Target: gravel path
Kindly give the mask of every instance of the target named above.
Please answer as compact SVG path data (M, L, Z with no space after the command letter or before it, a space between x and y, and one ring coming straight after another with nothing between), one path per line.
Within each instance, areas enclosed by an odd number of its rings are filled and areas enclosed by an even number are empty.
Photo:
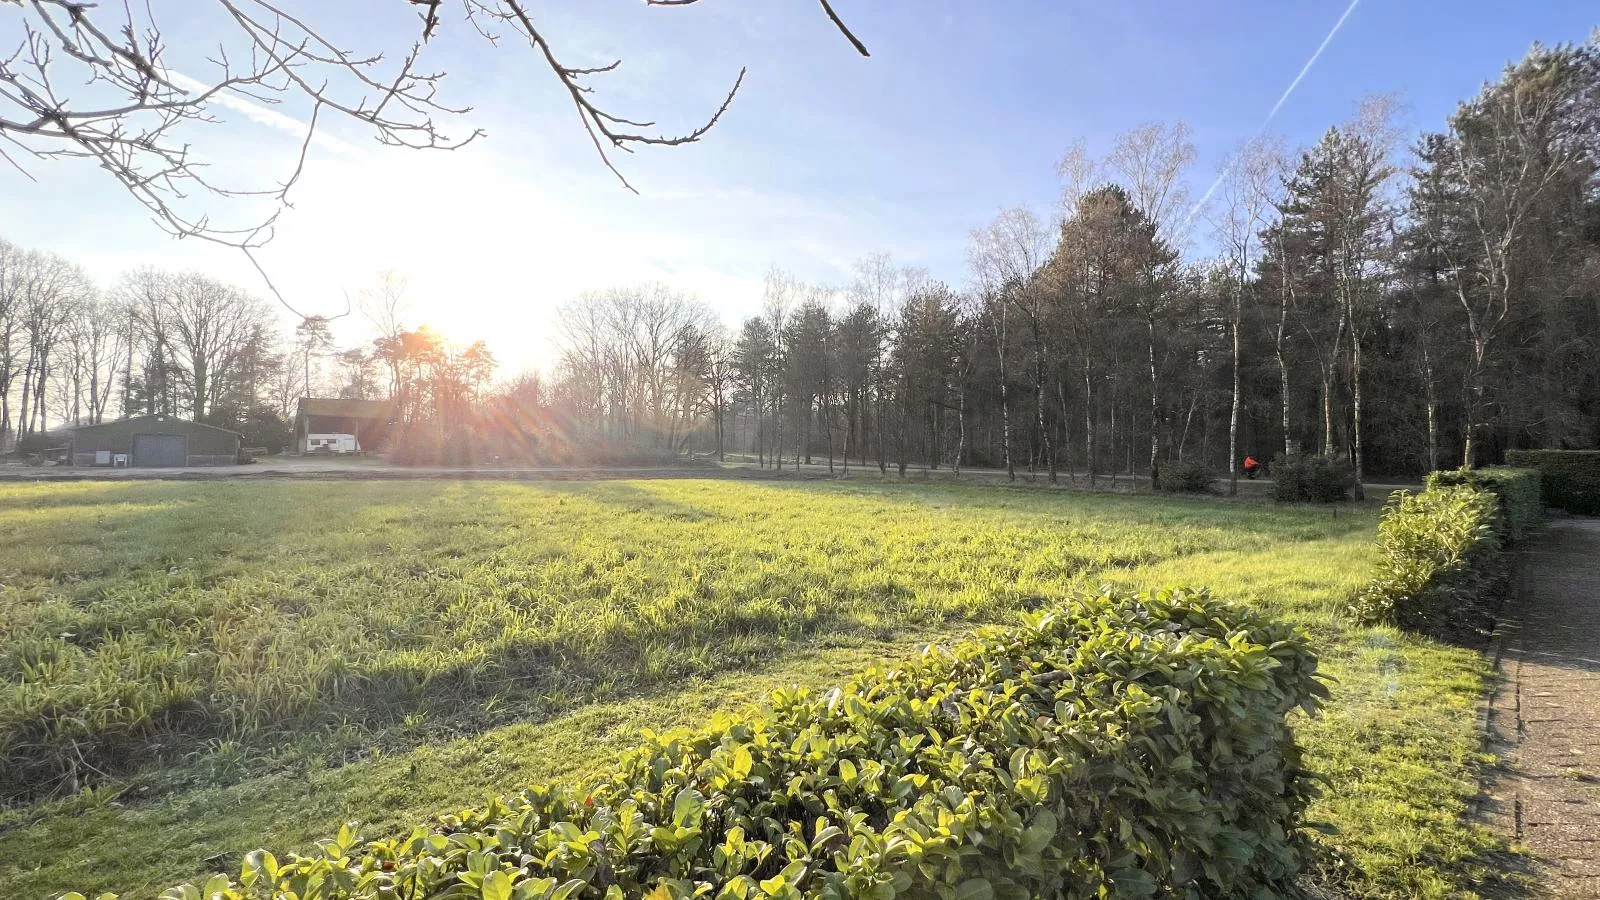
M1600 899L1600 519L1569 518L1553 520L1544 534L1535 538L1525 552L1518 594L1504 626L1503 680L1490 707L1490 740L1502 763L1485 808L1490 824L1521 843L1539 857L1534 870L1551 897Z

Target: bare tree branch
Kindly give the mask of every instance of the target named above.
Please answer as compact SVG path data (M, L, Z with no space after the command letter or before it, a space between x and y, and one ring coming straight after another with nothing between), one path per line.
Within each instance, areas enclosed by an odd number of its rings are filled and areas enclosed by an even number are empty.
M444 123L471 111L444 103L439 92L445 74L419 68L425 46L445 25L446 0L401 0L393 8L414 8L421 24L417 39L390 64L384 54L352 51L277 0L191 0L194 13L212 12L223 26L203 80L173 69L165 62L168 48L151 4L100 5L88 0L0 0L0 8L16 8L14 41L0 33L0 141L0 158L27 174L27 161L87 158L112 175L167 233L238 248L260 269L251 251L268 243L328 114L357 124L383 145L452 151L483 135L478 129L456 139L443 132ZM608 156L611 150L633 151L636 146L680 146L698 141L720 122L743 84L743 67L712 116L682 134L650 134L656 123L620 115L597 99L588 78L616 71L622 60L591 67L565 65L536 24L528 0L458 0L459 15L491 46L497 46L494 22L519 31L565 88L602 162L628 190L635 190ZM187 139L193 126L219 124L216 106L271 116L281 104L303 109L308 121L284 120L305 130L288 176L269 187L244 186L213 179ZM265 198L271 208L237 225L212 221L206 198ZM864 56L867 51L824 0L825 14ZM696 0L646 0L650 5L683 6Z

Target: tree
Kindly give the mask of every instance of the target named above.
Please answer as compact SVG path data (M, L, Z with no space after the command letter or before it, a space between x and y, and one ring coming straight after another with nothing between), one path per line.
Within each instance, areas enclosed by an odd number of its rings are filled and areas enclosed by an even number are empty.
M765 413L774 390L774 383L779 367L779 351L776 337L768 320L758 316L745 320L733 348L731 362L734 381L744 393L754 419L753 442L760 467L766 467Z
M884 364L890 332L888 321L906 287L919 277L911 270L895 268L891 255L877 252L855 262L855 278L847 292L853 305L853 317L844 327L857 359L866 359L865 390L871 394L872 443L876 446L876 459L880 474L887 474L887 464L883 425L889 388ZM869 404L864 401L860 404L861 443L864 448L868 442L867 413ZM845 378L851 377L847 369Z
M986 300L997 305L996 313L989 317L994 333L999 371L1005 466L1010 480L1015 479L1008 386L1009 311L1018 307L1033 311L1042 337L1042 297L1047 287L1035 277L1049 255L1051 235L1033 212L1021 206L1002 211L988 226L973 231L970 237L969 264ZM1036 423L1043 437L1043 345L1036 340L1035 390ZM1054 478L1054 460L1050 461L1052 482Z
M1215 235L1229 262L1232 298L1228 323L1231 354L1231 397L1228 444L1229 496L1236 495L1240 456L1239 445L1240 418L1244 403L1242 381L1242 341L1244 298L1251 285L1254 266L1260 252L1260 243L1254 240L1267 226L1267 217L1273 208L1284 167L1283 152L1279 139L1257 135L1243 144L1224 162L1218 185L1221 203L1211 219Z
M1385 246L1385 232L1393 217L1386 194L1387 184L1397 171L1390 159L1398 131L1392 124L1397 109L1391 97L1372 97L1362 102L1354 119L1345 127L1348 135L1341 161L1339 228L1336 243L1338 255L1337 279L1343 316L1351 323L1350 362L1352 401L1351 423L1352 437L1351 459L1354 470L1354 498L1364 499L1364 459L1363 409L1364 349L1378 317L1376 306Z
M1533 279L1538 261L1531 245L1535 223L1554 198L1585 190L1594 177L1600 99L1600 41L1582 46L1538 47L1457 110L1444 134L1424 140L1424 163L1448 189L1413 193L1413 202L1427 204L1418 219L1430 228L1430 245L1445 261L1445 274L1465 315L1470 365L1467 370L1463 454L1466 465L1478 463L1477 445L1490 399L1490 371L1503 334L1512 321L1518 300Z
M725 329L719 325L714 327L705 335L706 351L706 383L709 393L708 403L713 419L718 462L726 462L726 422L735 383L736 372L734 356L734 347Z
M334 344L330 321L326 316L312 315L303 318L295 327L295 352L300 359L303 371L302 396L313 397L318 393L313 387L313 368Z
M1107 159L1108 166L1121 177L1131 203L1149 223L1151 238L1142 245L1138 256L1144 280L1143 290L1135 295L1134 304L1146 323L1150 384L1150 448L1149 471L1152 487L1159 488L1160 424L1160 382L1156 357L1156 323L1165 313L1172 299L1169 290L1178 254L1174 248L1182 243L1191 216L1182 215L1188 195L1185 173L1196 155L1187 124L1180 122L1169 127L1153 124L1133 129L1122 136Z

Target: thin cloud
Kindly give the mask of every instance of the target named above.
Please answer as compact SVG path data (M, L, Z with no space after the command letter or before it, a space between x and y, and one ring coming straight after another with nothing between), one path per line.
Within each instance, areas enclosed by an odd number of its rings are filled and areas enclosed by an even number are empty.
M220 91L209 101L241 113L254 122L292 134L303 139L311 124L226 91ZM361 152L352 145L329 135L320 130L311 136L312 144L328 151L347 156L358 156ZM173 84L188 91L200 92L208 90L211 86L175 70L168 70L164 73Z
M1251 137L1252 142L1262 134L1327 48L1359 4L1361 0L1353 0L1299 72L1282 93L1266 117ZM1193 220L1205 206L1223 181L1231 171L1234 164L1231 160L1223 169L1191 210L1186 220L1186 225Z

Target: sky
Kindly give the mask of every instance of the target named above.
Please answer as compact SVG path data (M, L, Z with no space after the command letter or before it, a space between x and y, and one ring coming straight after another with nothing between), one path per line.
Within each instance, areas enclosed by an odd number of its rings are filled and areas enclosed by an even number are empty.
M1331 0L1122 0L832 0L872 56L860 58L811 0L707 0L685 7L647 7L638 0L538 0L530 6L558 54L572 65L624 64L592 82L607 109L678 132L692 128L714 110L742 65L749 71L725 119L698 144L612 155L639 194L630 193L603 167L560 86L527 47L504 34L496 47L449 14L425 52L424 68L445 71L441 99L473 110L446 123L450 134L486 133L464 148L447 152L383 148L356 124L324 116L301 181L259 261L288 301L304 312L334 315L384 270L404 276L411 324L428 324L460 343L484 339L501 362L501 374L550 365L556 354L556 309L586 292L656 279L698 296L732 324L759 309L763 274L775 264L812 283L845 286L859 257L879 252L964 288L969 234L1007 207L1026 205L1048 217L1059 200L1056 161L1074 140L1101 154L1130 126L1183 120L1192 127L1199 157L1189 176L1195 196L1203 194L1231 149L1266 125L1293 146L1307 145L1375 91L1399 94L1412 129L1439 129L1452 108L1535 42L1582 41L1600 21L1591 3L1574 0ZM0 165L0 238L76 259L104 286L135 266L198 269L267 296L261 277L236 250L166 236L108 175L84 160L27 162L29 177ZM214 111L223 123L189 133L194 152L235 183L269 187L292 170L309 110L291 103L269 110L242 101ZM410 5L362 0L296 0L284 3L353 51L403 53L419 30ZM230 33L209 2L155 3L174 69L203 79L209 52ZM193 200L218 222L249 220L258 210L246 202ZM336 323L342 343L366 341L365 323L355 314ZM19 12L0 13L0 43L20 34Z

